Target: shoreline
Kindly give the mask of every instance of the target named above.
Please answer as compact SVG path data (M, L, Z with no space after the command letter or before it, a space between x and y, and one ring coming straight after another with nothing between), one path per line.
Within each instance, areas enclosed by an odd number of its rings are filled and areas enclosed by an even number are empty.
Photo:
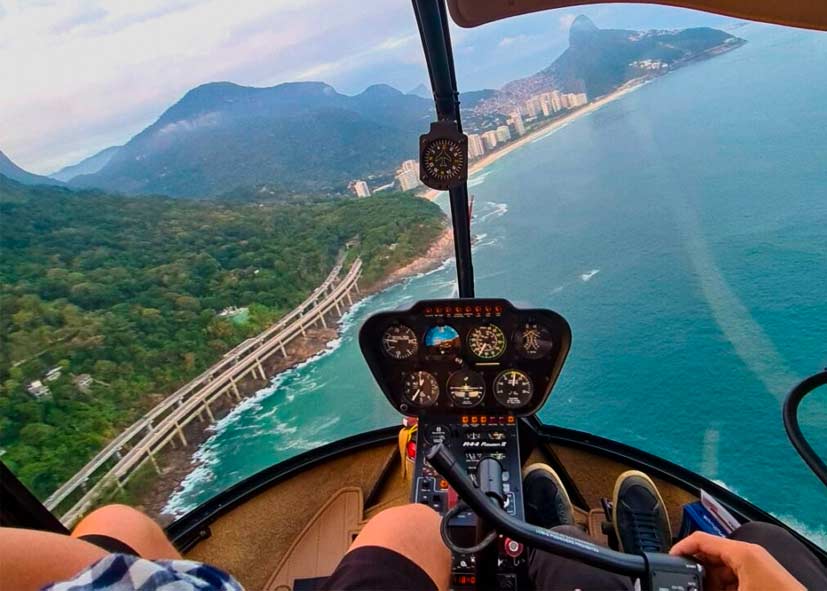
M575 111L569 113L527 133L516 140L510 142L503 147L476 160L468 165L468 177L483 170L501 158L543 136L554 132L575 120L595 111L637 89L651 81L652 77L642 77L631 80L612 92L603 96ZM419 195L423 198L432 201L445 192L434 189L429 189Z
M226 398L213 411L217 423L263 389L268 387L279 374L292 369L324 351L330 342L341 335L341 319L363 300L409 278L436 269L454 254L452 229L448 223L426 252L408 263L391 271L381 279L362 288L359 297L346 307L330 328L308 328L306 337L300 337L287 346L287 358L276 357L264 363L268 379L248 378L238 384L242 399L228 403ZM136 491L135 506L152 516L163 525L173 522L175 516L164 511L170 498L180 488L185 478L199 466L195 454L206 441L216 433L212 426L193 421L184 432L189 444L183 447L167 448L157 457L163 474L154 475L151 487L144 491Z

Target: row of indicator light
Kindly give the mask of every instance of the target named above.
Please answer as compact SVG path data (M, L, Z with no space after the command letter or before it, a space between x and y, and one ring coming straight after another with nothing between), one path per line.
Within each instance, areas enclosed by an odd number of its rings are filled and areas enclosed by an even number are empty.
M439 315L444 314L480 314L484 313L489 314L493 313L500 314L503 312L503 306L499 304L488 304L484 305L478 304L476 305L464 305L450 306L452 305L429 307L425 307L425 314L430 315L435 314Z
M460 422L464 425L492 425L515 424L516 420L515 416L491 416L463 415Z
M454 575L454 583L461 585L476 585L476 576L470 575Z

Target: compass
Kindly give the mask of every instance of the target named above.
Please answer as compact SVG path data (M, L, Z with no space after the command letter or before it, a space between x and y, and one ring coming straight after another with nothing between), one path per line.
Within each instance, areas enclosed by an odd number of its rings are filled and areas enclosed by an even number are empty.
M467 156L467 136L459 132L454 124L440 121L432 123L429 133L420 137L420 178L425 185L438 190L449 190L462 184L467 178L468 161Z

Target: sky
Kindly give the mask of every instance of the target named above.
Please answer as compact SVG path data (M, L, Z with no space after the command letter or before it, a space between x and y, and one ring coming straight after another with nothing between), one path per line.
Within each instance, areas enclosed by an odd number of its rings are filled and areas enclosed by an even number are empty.
M405 92L428 80L410 0L71 0L0 0L0 149L24 169L46 175L109 146L122 144L155 120L190 89L202 83L224 80L250 86L268 86L292 80L323 80L346 94L356 94L371 84L388 83ZM690 26L726 26L732 20L693 11L663 7L613 4L557 10L515 18L474 29L451 28L460 90L498 87L515 78L529 75L547 66L566 48L568 26L579 13L589 15L600 28L680 28Z

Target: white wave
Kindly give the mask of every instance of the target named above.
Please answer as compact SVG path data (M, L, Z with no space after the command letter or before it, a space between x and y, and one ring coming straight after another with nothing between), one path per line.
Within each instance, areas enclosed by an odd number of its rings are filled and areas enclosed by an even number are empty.
M553 295L561 292L565 287L564 284L553 289L550 293Z
M481 185L485 182L486 178L491 174L491 171L486 171L484 172L480 172L469 176L467 183L467 187L473 187Z
M508 212L508 205L504 203L497 203L489 201L485 203L487 212L482 215L475 220L479 222L483 222L493 216L500 217Z
M536 137L529 142L531 143L535 143L543 140L549 137L559 131L568 126L572 121L568 121L563 123L556 127Z
M591 280L594 276L600 272L600 270L598 269L592 269L592 270L586 273L580 274L580 278L583 282L587 282Z

